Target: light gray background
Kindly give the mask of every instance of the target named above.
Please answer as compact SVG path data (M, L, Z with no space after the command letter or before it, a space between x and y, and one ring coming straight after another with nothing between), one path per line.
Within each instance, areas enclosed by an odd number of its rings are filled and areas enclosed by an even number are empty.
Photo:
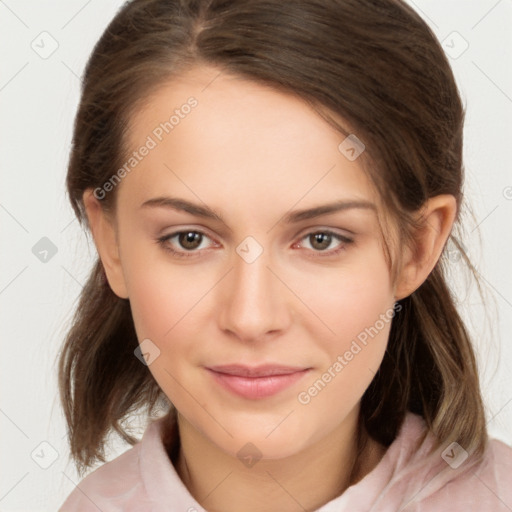
M96 250L77 226L63 190L74 115L79 97L79 78L95 42L123 2L119 0L96 0L40 1L0 0L0 98L1 106L0 139L1 154L0 219L3 240L0 255L0 308L2 336L0 424L1 442L0 511L37 511L56 510L79 481L68 459L65 427L57 396L55 358ZM479 296L457 284L461 308L477 344L491 434L512 445L512 346L510 334L512 326L512 275L509 264L512 258L512 132L512 38L511 34L512 0L418 0L410 1L445 43L468 112L465 136L466 193L475 211L475 221L468 220L465 243L488 289L488 313L486 317ZM43 263L31 250L42 237L50 238L58 252ZM111 457L123 452L129 446L113 443ZM454 273L462 266L453 253ZM53 55L39 55L52 49L52 44L59 44Z

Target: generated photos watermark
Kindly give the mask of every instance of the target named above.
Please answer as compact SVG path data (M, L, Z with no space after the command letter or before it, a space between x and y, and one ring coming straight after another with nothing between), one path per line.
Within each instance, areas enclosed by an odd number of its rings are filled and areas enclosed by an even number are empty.
M152 130L151 134L147 136L145 142L136 150L132 154L126 161L101 187L97 187L93 193L97 200L101 200L105 198L107 193L112 191L139 163L154 150L167 134L168 134L186 118L198 104L198 100L194 97L189 97L187 101L178 108L174 109L173 113L168 120L162 122Z
M379 319L371 326L367 327L358 334L356 338L352 340L349 349L345 351L342 355L338 355L336 359L330 367L306 390L301 391L297 396L299 403L303 405L309 404L313 398L317 396L367 345L370 339L372 339L382 331L386 325L390 323L397 312L401 311L402 305L397 302L384 313L380 314Z

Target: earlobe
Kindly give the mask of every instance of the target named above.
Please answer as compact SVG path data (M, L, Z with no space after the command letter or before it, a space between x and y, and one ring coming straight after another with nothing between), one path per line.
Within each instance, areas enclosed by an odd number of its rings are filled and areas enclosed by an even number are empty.
M457 205L455 196L444 194L429 199L417 214L420 227L415 234L412 247L406 250L401 271L398 277L395 288L395 299L399 300L410 295L426 280L438 261L452 228L457 212Z
M113 220L107 215L99 201L94 195L93 189L87 189L83 195L83 201L86 212L89 225L98 253L104 267L108 282L113 292L121 298L128 298L126 286L121 264L115 226Z

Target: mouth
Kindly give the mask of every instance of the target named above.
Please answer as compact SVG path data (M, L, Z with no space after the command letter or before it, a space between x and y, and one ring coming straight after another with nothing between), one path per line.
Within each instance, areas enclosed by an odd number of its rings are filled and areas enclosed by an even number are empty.
M275 395L294 384L307 374L312 368L283 366L279 365L264 365L255 367L251 367L240 365L226 365L220 366L205 367L215 382L232 393L247 399L260 399L269 397Z

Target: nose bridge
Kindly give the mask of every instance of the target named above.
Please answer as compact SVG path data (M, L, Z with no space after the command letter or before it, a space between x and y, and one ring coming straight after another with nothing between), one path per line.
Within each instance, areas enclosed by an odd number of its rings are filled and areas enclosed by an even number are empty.
M287 299L284 295L284 289L268 267L272 266L271 253L252 237L248 237L239 244L233 257L233 270L228 281L225 306L222 316L222 327L236 334L240 339L249 340L259 339L269 332L283 329L286 325L288 318L286 307Z

